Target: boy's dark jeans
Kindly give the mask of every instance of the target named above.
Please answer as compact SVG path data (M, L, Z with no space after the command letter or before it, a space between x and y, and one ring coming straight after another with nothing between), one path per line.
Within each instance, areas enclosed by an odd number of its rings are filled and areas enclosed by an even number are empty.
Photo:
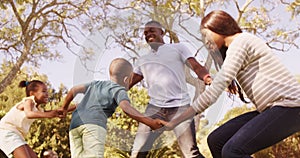
M246 113L239 116L227 122L221 126L211 133L208 137L208 144L213 157L216 158L250 158L252 154L267 147L271 146L293 134L300 131L300 107L291 108L289 107L275 106L260 113L256 111Z

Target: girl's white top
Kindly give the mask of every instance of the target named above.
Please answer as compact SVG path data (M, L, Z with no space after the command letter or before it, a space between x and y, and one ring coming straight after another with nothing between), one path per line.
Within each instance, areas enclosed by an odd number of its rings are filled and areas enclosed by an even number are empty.
M33 111L39 111L35 104L37 104L34 99L34 96L29 96L31 97L26 97L22 99L22 101L18 103L13 107L11 108L9 112L7 112L5 116L1 119L0 124L0 129L4 129L13 131L15 132L24 138L27 134L29 131L31 124L36 120L34 119L28 119L25 114L24 110L21 110L17 109L18 106L25 103L25 101L29 99L33 101L34 102Z

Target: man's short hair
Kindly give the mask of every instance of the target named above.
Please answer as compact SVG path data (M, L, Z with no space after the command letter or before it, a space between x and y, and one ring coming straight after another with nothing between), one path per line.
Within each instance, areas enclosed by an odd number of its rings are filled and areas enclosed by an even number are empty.
M149 26L159 28L164 32L164 28L161 24L160 22L153 20L148 22L144 25L147 26Z

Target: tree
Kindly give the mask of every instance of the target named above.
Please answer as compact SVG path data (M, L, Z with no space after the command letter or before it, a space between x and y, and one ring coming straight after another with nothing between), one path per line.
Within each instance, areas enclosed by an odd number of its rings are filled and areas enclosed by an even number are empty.
M50 86L49 83L47 83L47 76L45 75L36 73L35 70L27 67L24 67L18 72L16 78L14 78L11 82L13 83L7 87L4 92L0 94L0 111L3 111L3 113L6 113L7 111L24 97L25 97L25 89L23 88L19 88L18 86L20 81L24 80L29 81L35 79L37 79L43 81L47 84ZM7 74L8 70L9 72L13 66L13 63L7 62L3 62L0 68L1 72L0 77L0 79L6 77L1 74Z
M298 0L294 0L294 2L286 2L285 0L281 0L281 2L285 5L287 5L287 10L291 12L293 14L291 15L293 19L294 18L300 13L300 1Z
M25 138L29 145L33 148L36 153L40 153L43 148L48 149L52 148L54 150L62 157L70 157L69 151L69 147L68 130L70 119L70 115L63 121L57 118L51 119L37 119L32 125L30 129L29 133ZM57 95L57 93L53 92L51 88L51 84L47 80L47 76L45 75L36 73L33 69L25 67L19 71L17 76L12 80L12 84L7 87L0 95L0 118L2 118L16 103L20 102L25 95L25 88L19 88L18 85L20 81L25 80L31 80L35 79L40 80L46 83L48 87L50 97L52 96L51 102L45 105L41 105L42 108L46 110L55 109L59 108L62 103L62 99L65 87L61 84L61 89L58 94L63 94L61 95ZM12 63L7 62L2 64L1 69L3 71L10 71L11 67L13 66ZM0 75L0 78L4 77Z
M93 21L96 21L101 18L102 14L99 6L100 2L89 0L60 1L54 0L47 1L39 0L2 0L0 3L1 10L0 37L0 52L14 65L1 80L0 83L0 93L2 93L7 86L10 85L12 80L16 77L22 66L26 63L32 64L34 67L38 67L42 60L56 60L62 57L63 55L60 48L56 46L66 47L73 55L79 55L74 51L74 47L83 47L80 43L79 39L73 35L75 34L85 36L86 32L91 28ZM79 57L83 60L89 58L89 54L87 51L83 57Z

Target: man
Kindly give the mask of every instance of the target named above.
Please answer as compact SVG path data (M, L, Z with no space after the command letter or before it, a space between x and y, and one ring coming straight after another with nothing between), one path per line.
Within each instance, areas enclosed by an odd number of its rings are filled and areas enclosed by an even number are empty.
M136 64L134 71L129 78L128 90L134 85L144 79L148 87L148 93L150 97L150 100L144 115L154 118L165 120L171 120L182 113L186 109L190 106L190 98L187 89L187 85L185 79L185 63L197 74L198 78L204 80L205 84L210 84L211 78L207 70L198 63L186 46L180 43L170 44L165 44L164 39L163 41L164 32L160 23L156 21L150 21L145 26L144 33L146 42L150 45L152 52L139 58ZM173 130L178 140L179 145L184 157L188 158L203 157L199 151L196 143L194 121L195 120L191 119L182 123ZM131 155L132 158L139 157L146 157L156 138L163 132L162 130L153 132L149 127L141 123L140 122L135 139Z

